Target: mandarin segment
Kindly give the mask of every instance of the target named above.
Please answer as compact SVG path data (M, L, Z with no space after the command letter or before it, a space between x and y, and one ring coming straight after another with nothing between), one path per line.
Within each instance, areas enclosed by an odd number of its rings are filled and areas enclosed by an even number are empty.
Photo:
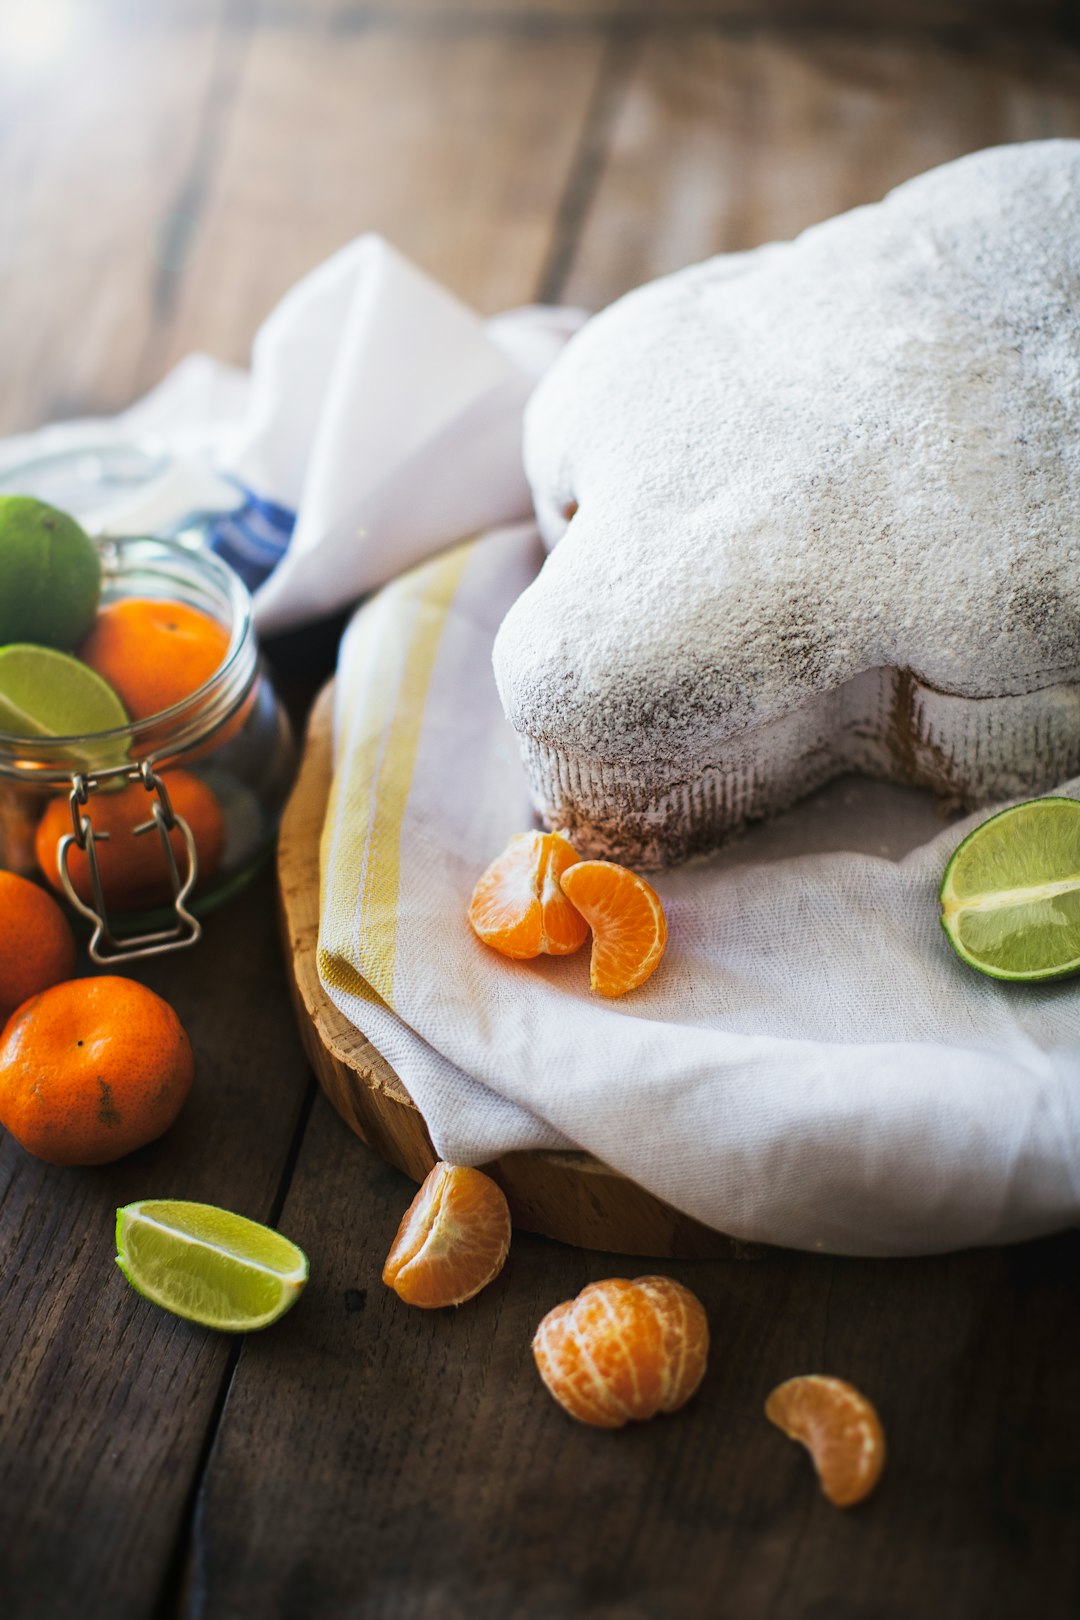
M507 1258L511 1236L511 1217L504 1193L492 1179L474 1168L454 1166L440 1161L431 1171L403 1217L383 1268L382 1280L408 1304L430 1309L459 1305L475 1296L499 1274Z
M570 843L559 834L532 832L514 836L504 852L488 867L476 885L468 910L468 920L482 942L504 955L516 959L530 959L542 954L566 955L582 947L589 929L578 911L566 899L560 881L566 870L580 859Z
M33 1155L57 1166L107 1164L155 1139L171 1125L187 1097L194 1077L194 1060L188 1038L173 1008L154 992L124 977L114 975L61 982L21 1004L0 1036L0 1123Z
M533 1354L542 1379L551 1392L568 1413L579 1421L594 1427L619 1428L628 1420L629 1414L621 1404L610 1398L594 1364L574 1328L575 1299L554 1307L539 1324L532 1343Z
M618 997L641 985L654 972L663 957L667 938L666 917L658 894L643 878L626 868L609 861L579 861L561 875L562 890L594 932L590 971L591 989L608 997Z
M835 1506L851 1506L864 1499L877 1483L885 1463L885 1436L878 1414L868 1399L850 1383L837 1378L819 1375L806 1375L787 1380L772 1391L765 1404L766 1417L792 1439L802 1443L811 1454L823 1492Z
M659 1412L672 1413L692 1397L704 1376L708 1347L708 1326L703 1306L691 1292L670 1278L649 1276L630 1281L616 1277L589 1285L573 1300L558 1305L541 1320L531 1346L541 1378L556 1401L575 1419L593 1427L618 1428L630 1421L646 1421Z
M661 1326L665 1372L665 1377L660 1398L660 1411L668 1412L676 1410L688 1401L697 1390L705 1374L709 1341L707 1317L700 1303L692 1292L672 1279L662 1276L650 1276L637 1279L637 1286L649 1295Z
M56 901L39 885L7 871L0 870L0 1029L14 1010L26 1000L75 973L76 953L75 940L67 920Z

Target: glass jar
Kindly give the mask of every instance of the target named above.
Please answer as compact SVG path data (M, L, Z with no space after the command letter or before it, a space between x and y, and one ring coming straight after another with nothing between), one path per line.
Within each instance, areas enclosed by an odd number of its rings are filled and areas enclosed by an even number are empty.
M295 755L289 724L256 648L249 591L219 558L167 540L140 537L98 540L103 572L102 606L130 596L182 602L218 621L230 633L225 657L211 678L184 700L157 714L114 730L70 737L20 737L0 732L0 866L27 876L46 876L93 929L89 953L96 963L113 963L193 945L202 933L200 918L246 883L269 853L293 773Z

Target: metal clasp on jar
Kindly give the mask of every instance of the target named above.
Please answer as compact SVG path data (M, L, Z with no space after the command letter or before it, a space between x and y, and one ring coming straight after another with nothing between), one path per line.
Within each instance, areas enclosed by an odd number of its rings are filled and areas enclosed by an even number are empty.
M185 905L197 879L197 853L193 834L186 820L174 811L164 781L147 761L120 771L111 770L96 776L74 773L69 798L73 831L61 838L57 853L61 880L69 902L95 926L88 951L93 961L106 965L146 957L193 945L201 938L202 926ZM136 837L157 831L164 853L173 897L172 904L175 920L168 928L117 938L109 920L95 844L109 839L108 832L95 832L87 806L92 793L107 780L120 776L141 784L152 797L150 817L132 830ZM77 893L68 868L68 854L73 846L86 853L94 904L89 906ZM186 869L182 877L169 834L178 830L185 846Z

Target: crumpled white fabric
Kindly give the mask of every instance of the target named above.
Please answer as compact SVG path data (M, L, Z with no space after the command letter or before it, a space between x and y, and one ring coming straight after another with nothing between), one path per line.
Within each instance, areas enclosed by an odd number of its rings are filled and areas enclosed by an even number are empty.
M0 442L0 475L34 458L111 445L141 445L172 460L162 477L132 491L102 488L101 507L81 511L87 525L114 533L161 531L193 509L229 507L238 497L224 476L298 515L285 557L255 593L255 620L260 633L272 634L340 609L420 559L477 529L522 518L532 509L519 450L523 406L540 375L584 318L578 309L526 307L484 321L375 234L349 243L294 286L262 324L254 339L250 372L192 354L143 400L113 418L62 423Z

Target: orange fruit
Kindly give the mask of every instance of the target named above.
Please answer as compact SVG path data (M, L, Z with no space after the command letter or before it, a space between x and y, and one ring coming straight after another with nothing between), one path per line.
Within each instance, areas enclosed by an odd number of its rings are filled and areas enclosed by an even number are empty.
M221 668L230 642L230 632L217 620L181 601L128 597L101 607L88 635L77 649L77 656L106 680L117 693L133 721L143 720L175 705L196 692Z
M101 793L91 796L86 809L96 834L108 833L108 840L95 842L106 903L120 910L138 909L170 902L172 895L165 856L158 833L153 829L136 836L133 829L151 818L156 795L150 794L136 781L113 793ZM217 798L204 782L185 771L173 770L163 776L174 811L188 822L196 842L199 884L211 876L219 864L224 843L224 820ZM34 845L38 862L49 883L62 893L57 854L59 840L73 829L67 796L51 801L38 827ZM79 897L91 904L93 897L87 854L73 846L68 857L68 869ZM186 850L179 828L169 834L181 875L185 872Z
M558 833L530 832L514 836L503 853L487 868L474 889L468 912L469 922L481 941L508 957L527 960L541 954L564 955L580 949L589 930L577 911L567 902L559 882L565 871L580 859L570 843Z
M73 974L76 961L76 943L66 917L55 900L37 884L7 871L0 870L0 1029L17 1006L32 996Z
M453 1166L440 1161L429 1173L402 1220L382 1271L382 1280L408 1304L430 1309L459 1305L476 1295L499 1274L507 1257L511 1235L511 1219L505 1195L492 1179L474 1168Z
M835 1506L851 1506L865 1498L877 1483L885 1463L885 1436L880 1420L872 1404L852 1384L840 1379L817 1375L807 1375L787 1380L772 1391L765 1404L766 1417L790 1438L800 1441L811 1453L823 1492Z
M589 980L593 990L608 997L618 997L642 984L655 970L663 956L667 937L666 918L658 895L645 880L625 867L606 861L582 861L566 869L560 879L563 892L594 931Z
M553 1308L540 1323L531 1346L542 1379L552 1395L572 1417L593 1427L616 1428L681 1408L697 1390L705 1373L709 1342L707 1318L699 1299L681 1284L662 1276L645 1276L632 1281L614 1278L589 1285L574 1299Z
M195 1073L191 1046L175 1012L164 1000L140 984L117 975L64 981L21 1004L0 1037L0 1122L31 1154L57 1165L91 1165L111 1162L155 1139L173 1122L188 1094Z

